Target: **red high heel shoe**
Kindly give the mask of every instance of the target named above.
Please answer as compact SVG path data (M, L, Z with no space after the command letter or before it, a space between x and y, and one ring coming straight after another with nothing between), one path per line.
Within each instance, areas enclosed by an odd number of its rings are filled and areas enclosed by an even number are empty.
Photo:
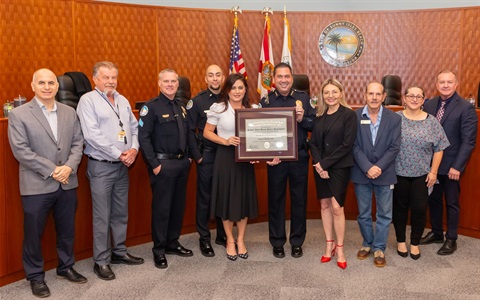
M331 256L330 257L324 256L322 256L320 261L322 262L320 263L325 263L331 261L331 259L334 255L335 256L337 244L336 246L335 244L331 252ZM326 240L327 243L333 243L336 241L332 240Z
M337 266L342 269L346 269L347 265L347 262L346 261L342 262L337 261ZM345 245L336 245L336 247L340 248L344 246Z

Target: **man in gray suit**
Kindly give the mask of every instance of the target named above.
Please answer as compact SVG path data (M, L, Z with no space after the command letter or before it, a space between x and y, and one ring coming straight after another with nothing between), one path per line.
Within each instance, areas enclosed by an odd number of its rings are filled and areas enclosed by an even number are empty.
M386 263L384 254L388 237L389 227L392 220L393 192L393 186L397 181L395 170L395 159L400 149L401 137L401 116L382 106L386 96L383 85L377 82L371 82L367 87L364 95L366 106L357 110L358 124L357 136L354 144L353 153L355 163L351 172L351 179L355 186L355 192L357 199L359 214L357 219L363 239L362 247L357 254L357 259L364 260L373 252L374 256L374 266L383 267ZM372 219L372 196L375 192L376 206L376 225L374 231Z
M31 85L35 96L30 102L14 109L9 113L8 136L13 154L19 163L19 178L21 198L24 214L24 230L23 253L22 258L27 280L29 280L33 294L38 297L47 297L51 294L44 280L43 259L41 247L41 239L49 213L53 210L57 237L57 250L59 263L56 271L58 276L76 283L84 283L88 280L73 269L74 258L75 215L77 203L77 168L82 157L83 141L80 125L76 116L74 109L54 100L58 89L58 83L55 74L47 69L40 69L34 73Z
M93 211L93 248L94 272L100 279L107 280L115 279L115 275L108 264L119 264L136 265L145 263L143 258L136 257L128 253L125 243L127 233L128 211L128 191L129 185L128 168L132 165L136 158L139 146L137 135L138 129L138 123L133 113L128 100L116 91L118 74L118 67L111 62L103 61L95 64L93 71L93 80L95 84L95 89L83 95L78 103L77 112L80 120L85 142L85 148L84 153L88 156L87 175L89 179L92 197Z

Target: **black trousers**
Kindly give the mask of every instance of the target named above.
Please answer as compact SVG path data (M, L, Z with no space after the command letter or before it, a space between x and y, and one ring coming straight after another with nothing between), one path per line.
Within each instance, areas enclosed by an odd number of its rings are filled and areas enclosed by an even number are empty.
M457 240L458 236L459 217L460 207L459 199L460 189L460 185L459 181L449 179L447 175L438 175L439 184L435 185L429 200L430 217L430 221L433 233L438 237L443 237L443 196L445 196L447 222L446 239Z
M56 233L56 241L58 260L57 271L64 271L73 266L75 261L74 256L75 220L75 215L77 204L77 189L63 190L60 185L58 190L54 192L45 194L21 196L24 214L24 229L23 252L22 260L27 280L44 281L44 261L41 246L41 240L49 213L53 211Z
M285 215L286 195L287 182L288 180L290 192L291 212L290 234L289 239L291 246L299 246L303 245L306 234L306 212L307 198L308 176L309 165L308 164L309 158L308 154L305 150L299 151L299 161L283 162L275 166L267 166L268 180L268 205L269 227L269 241L273 247L282 246L286 243Z
M395 186L393 194L393 222L396 234L397 243L406 242L406 229L409 212L410 212L411 233L410 238L411 245L419 245L426 223L426 213L428 205L428 189L425 182L427 174L419 177L409 177L397 176L397 183Z
M196 224L197 232L199 233L201 241L210 242L211 238L209 227L208 227L211 214L211 193L212 183L213 165L215 158L216 151L205 149L203 153L203 159L201 163L197 165L197 183L196 206ZM217 237L225 238L226 236L221 218L216 218Z
M182 159L161 160L161 169L158 175L151 174L151 184L153 197L152 202L152 237L154 245L152 250L155 255L165 254L165 248L174 248L179 245L178 240L180 236L181 232L184 214L185 210L187 182L190 165L189 160L185 157Z

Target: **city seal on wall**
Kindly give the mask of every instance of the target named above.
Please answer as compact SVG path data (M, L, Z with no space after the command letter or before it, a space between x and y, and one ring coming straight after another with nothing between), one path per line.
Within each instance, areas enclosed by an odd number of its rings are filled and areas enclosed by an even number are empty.
M333 22L326 26L320 35L318 44L320 53L323 59L329 64L336 67L346 67L352 65L359 59L363 52L365 47L365 39L361 30L354 23L347 21L341 20Z

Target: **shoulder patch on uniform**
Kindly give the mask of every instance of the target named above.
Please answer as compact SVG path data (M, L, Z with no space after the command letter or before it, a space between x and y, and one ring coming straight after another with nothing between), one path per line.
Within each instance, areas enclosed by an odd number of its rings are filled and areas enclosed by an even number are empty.
M148 108L145 104L141 109L139 115L142 116L146 116L148 113Z
M191 99L187 102L186 107L186 109L189 110L193 107L193 100Z
M310 99L310 103L311 107L315 109L318 103L318 101L317 97L314 97Z

